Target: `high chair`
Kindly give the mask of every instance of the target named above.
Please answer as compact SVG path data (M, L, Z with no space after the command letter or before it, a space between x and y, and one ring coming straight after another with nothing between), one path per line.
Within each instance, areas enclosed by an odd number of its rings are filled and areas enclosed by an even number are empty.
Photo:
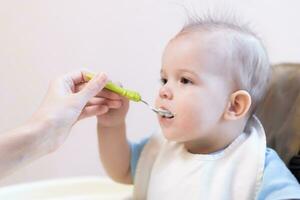
M280 63L272 66L273 70L270 87L264 99L257 109L256 114L262 123L266 132L267 145L275 150L291 171L296 177L299 183L300 181L300 105L300 64L290 63Z

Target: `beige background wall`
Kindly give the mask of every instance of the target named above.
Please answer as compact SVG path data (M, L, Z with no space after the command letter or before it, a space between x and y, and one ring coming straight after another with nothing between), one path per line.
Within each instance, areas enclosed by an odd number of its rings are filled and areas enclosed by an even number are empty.
M181 5L194 5L199 12L215 7L219 10L233 10L253 23L256 31L261 35L265 42L272 62L288 61L293 62L300 62L300 27L298 22L300 18L300 2L296 0L279 1L274 0L222 1L138 0L123 1L117 0L104 1L98 0L0 0L0 89L1 93L0 104L0 132L4 132L23 123L37 108L45 93L50 80L59 75L80 68L87 67L94 71L105 71L112 80L121 81L126 87L139 91L145 99L152 103L158 87L160 60L164 45L180 28L185 19ZM67 141L59 150L36 161L0 181L0 185L5 185L38 180L76 176L101 176L105 175L98 157L95 126L95 119L91 118L82 121L74 127ZM136 140L156 130L158 126L155 116L142 104L132 103L128 116L128 126L129 138Z

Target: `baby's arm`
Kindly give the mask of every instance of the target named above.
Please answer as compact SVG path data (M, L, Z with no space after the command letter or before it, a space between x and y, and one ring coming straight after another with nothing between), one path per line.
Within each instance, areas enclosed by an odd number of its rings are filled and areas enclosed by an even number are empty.
M130 151L130 147L126 137L126 127L125 122L119 125L114 127L102 127L98 122L98 137L100 157L103 165L106 171L111 178L115 181L128 184L132 184L132 180L130 170L130 157L131 159Z
M109 107L107 112L98 116L97 117L97 127L99 148L100 158L104 168L110 177L115 181L128 184L132 184L132 180L130 170L130 163L131 153L129 144L127 140L126 133L126 129L125 118L128 110L129 104L127 99L113 93L109 91L103 91L107 93L100 96L104 96L108 104L113 101L119 101L120 105L113 108Z

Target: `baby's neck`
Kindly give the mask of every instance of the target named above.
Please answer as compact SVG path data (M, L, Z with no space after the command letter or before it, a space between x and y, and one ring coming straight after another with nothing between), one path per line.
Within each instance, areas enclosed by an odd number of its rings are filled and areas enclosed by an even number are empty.
M209 154L220 151L226 148L230 143L227 145L219 145L216 143L211 144L209 143L201 143L198 141L188 141L190 142L185 142L184 145L187 151L193 154Z
M191 153L196 154L208 154L216 152L224 149L230 145L243 131L246 124L246 122L242 122L238 123L236 122L237 123L228 124L224 125L219 129L218 134L213 134L217 136L215 138L211 137L211 138L205 141L203 140L197 140L189 141L184 143L185 148Z

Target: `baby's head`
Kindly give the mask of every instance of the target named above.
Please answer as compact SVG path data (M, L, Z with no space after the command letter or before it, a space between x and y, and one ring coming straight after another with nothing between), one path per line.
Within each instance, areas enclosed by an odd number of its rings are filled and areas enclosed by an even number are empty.
M167 139L180 142L184 142L190 151L206 153L223 148L230 144L243 130L248 119L253 113L257 105L264 95L266 91L271 71L267 54L260 40L249 28L239 25L235 22L223 20L216 20L211 17L191 19L183 28L168 44L163 55L161 73L162 86L157 97L156 106L170 111L176 114L174 118L167 118L159 117L160 124L164 134Z

